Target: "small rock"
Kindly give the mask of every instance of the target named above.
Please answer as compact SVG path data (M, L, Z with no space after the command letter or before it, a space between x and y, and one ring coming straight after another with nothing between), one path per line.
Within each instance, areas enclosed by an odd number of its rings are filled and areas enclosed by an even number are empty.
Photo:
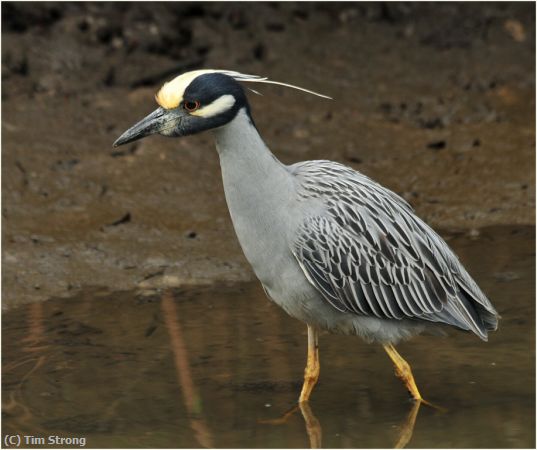
M183 284L183 280L178 276L169 274L165 274L162 278L163 285L167 287L179 287Z
M518 20L510 19L504 22L504 28L507 33L511 36L511 38L517 42L524 42L526 39L526 35L524 27Z
M348 23L352 21L358 17L359 13L357 9L355 8L350 8L344 10L340 12L339 17L340 22L343 23Z
M296 127L293 131L293 136L298 139L305 139L309 137L309 131L303 128Z
M480 235L480 230L475 228L473 228L469 230L467 234L469 238L474 238L474 239L479 237Z
M11 253L6 252L4 255L4 263L13 263L18 261L18 258L14 255Z

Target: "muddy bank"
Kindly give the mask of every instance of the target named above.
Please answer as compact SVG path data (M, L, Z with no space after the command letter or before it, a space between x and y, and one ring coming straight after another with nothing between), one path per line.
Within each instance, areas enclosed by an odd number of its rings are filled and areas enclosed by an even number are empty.
M87 285L130 290L253 279L235 239L222 192L218 162L209 134L175 141L155 137L117 150L110 147L121 132L154 108L153 95L163 81L182 71L202 67L228 68L306 86L334 97L332 102L274 87L263 88L264 97L251 97L256 123L275 154L286 163L324 157L346 163L402 194L430 224L449 235L455 230L475 234L488 225L534 225L534 79L535 75L534 12L532 4L443 4L425 5L402 3L237 4L233 3L121 4L76 3L2 3L2 141L3 307L63 295L69 296Z

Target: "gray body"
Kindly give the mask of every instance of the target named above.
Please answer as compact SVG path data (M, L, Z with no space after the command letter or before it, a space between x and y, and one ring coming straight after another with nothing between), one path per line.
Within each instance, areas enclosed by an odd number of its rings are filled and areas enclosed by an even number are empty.
M231 217L238 239L246 257L270 298L292 316L312 326L334 332L359 335L368 341L392 343L419 333L434 323L443 323L474 332L486 341L487 330L496 329L498 314L442 239L416 216L409 205L395 194L355 171L339 164L327 161L311 161L287 166L279 162L266 146L243 108L230 123L213 130L221 165L224 189Z

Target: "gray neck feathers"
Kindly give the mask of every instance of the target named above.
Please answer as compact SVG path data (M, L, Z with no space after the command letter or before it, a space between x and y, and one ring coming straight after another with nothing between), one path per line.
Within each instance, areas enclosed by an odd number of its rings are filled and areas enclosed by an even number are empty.
M275 195L275 192L264 191L276 187L276 192L285 189L285 185L291 182L291 176L286 167L275 157L264 143L257 130L253 125L244 109L241 109L233 120L224 126L213 130L220 159L224 185L227 194L237 190L242 191L248 198L257 199L261 197Z
M285 215L287 210L285 206L293 196L294 187L292 177L286 166L279 162L266 146L243 108L231 122L224 126L213 130L220 159L224 189L231 217L239 240L246 256L255 269L258 256L262 251L266 251L274 240L274 234L279 233L281 239L281 224L287 221Z
M221 163L233 162L233 164L239 164L244 163L268 170L284 169L284 167L268 149L249 117L244 108L239 111L234 119L227 124L213 130L216 142L216 147L219 154ZM256 167L249 167L253 171Z

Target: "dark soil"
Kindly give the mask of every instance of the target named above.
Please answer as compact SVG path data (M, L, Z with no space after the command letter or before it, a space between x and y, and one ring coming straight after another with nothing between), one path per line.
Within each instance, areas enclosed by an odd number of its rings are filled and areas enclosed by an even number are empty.
M117 289L147 289L253 278L236 242L223 195L217 158L209 134L182 139L151 138L115 150L110 145L124 130L155 108L153 95L163 82L184 71L199 68L223 68L264 75L319 91L335 98L331 102L274 86L262 87L263 97L252 96L251 101L256 122L270 148L286 163L318 158L332 159L351 165L406 197L426 221L448 234L453 229L478 235L480 228L491 225L534 224L535 178L535 8L533 3L147 3L54 3L2 2L2 140L3 307L68 294L84 286L98 286Z

